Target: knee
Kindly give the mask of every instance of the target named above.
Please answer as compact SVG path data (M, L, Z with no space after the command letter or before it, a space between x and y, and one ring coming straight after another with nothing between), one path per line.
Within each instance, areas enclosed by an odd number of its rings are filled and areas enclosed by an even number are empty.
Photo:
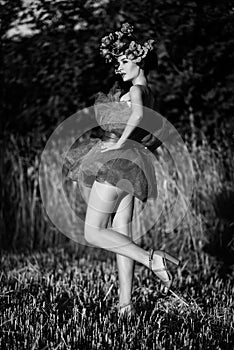
M124 233L129 232L130 234L131 228L131 218L127 217L126 218L122 217L120 218L114 218L113 222L112 223L112 227L113 229L121 232L122 230Z
M93 245L99 245L97 244L98 242L99 232L101 229L100 227L91 225L87 223L85 223L84 230L84 234L85 240L89 243Z
M91 244L94 244L94 239L95 235L94 234L93 229L89 224L85 223L84 230L84 236L86 241Z

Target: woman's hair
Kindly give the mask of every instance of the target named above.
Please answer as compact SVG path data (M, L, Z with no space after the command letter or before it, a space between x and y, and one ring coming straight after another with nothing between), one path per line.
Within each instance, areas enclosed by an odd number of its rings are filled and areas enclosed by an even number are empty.
M139 63L137 63L138 66L144 70L145 75L148 75L150 71L155 70L157 70L158 66L158 59L157 54L155 50L148 52L145 58Z

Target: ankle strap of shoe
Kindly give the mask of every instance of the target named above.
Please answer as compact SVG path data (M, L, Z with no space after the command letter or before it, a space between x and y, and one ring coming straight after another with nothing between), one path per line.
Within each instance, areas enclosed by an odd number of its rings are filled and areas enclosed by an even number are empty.
M152 270L152 262L154 251L152 248L149 250L149 269Z

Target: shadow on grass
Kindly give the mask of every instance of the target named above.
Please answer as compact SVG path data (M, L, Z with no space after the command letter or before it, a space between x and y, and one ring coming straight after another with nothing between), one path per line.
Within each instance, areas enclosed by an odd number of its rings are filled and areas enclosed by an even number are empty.
M234 216L233 212L234 204L234 192L232 191L225 190L216 196L215 201L213 205L215 209L217 221L215 226L210 228L209 236L209 241L205 247L205 251L215 257L223 263L227 268L234 264Z

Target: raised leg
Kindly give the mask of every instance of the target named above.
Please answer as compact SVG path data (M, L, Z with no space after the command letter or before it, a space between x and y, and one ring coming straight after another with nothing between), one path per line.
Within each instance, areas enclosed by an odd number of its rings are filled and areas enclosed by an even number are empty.
M108 250L134 260L148 267L149 267L149 252L140 247L132 241L130 237L113 229L107 227L110 215L117 210L119 199L125 197L127 193L118 188L108 184L95 181L92 187L89 198L86 215L85 224L85 237L88 242L94 245ZM160 269L164 268L163 259L155 254L152 263L152 269ZM131 223L128 223L125 228L128 230ZM167 272L165 272L165 280L167 277Z
M123 197L128 194L120 189L111 185L95 181L92 187L88 203L85 221L85 231L84 231L86 240L90 243L97 246L133 259L147 266L148 264L148 252L141 248L139 246L132 242L131 238L117 231L107 227L108 222L111 214L117 211L119 201L119 197Z

